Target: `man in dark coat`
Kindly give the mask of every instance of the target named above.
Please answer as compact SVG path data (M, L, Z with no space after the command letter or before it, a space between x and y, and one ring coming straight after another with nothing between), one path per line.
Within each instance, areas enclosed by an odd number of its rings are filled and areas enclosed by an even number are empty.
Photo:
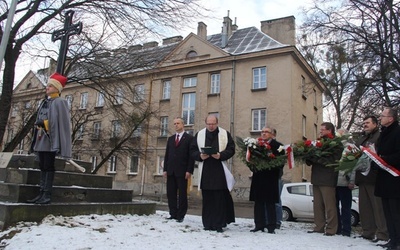
M354 184L359 187L359 212L362 230L362 234L361 237L365 239L377 241L388 241L388 235L386 223L383 211L381 198L374 195L376 179L378 168L372 167L365 176L361 170L353 170L350 180L350 187L354 189ZM356 143L357 146L369 147L371 145L375 145L380 134L378 120L375 116L366 116L363 121L363 133Z
M164 171L163 175L167 178L167 194L170 217L167 219L175 219L179 222L182 222L186 214L188 206L187 193L187 183L193 173L194 167L194 161L190 156L190 146L194 137L184 131L184 122L182 118L177 118L173 120L176 133L172 136L168 138L164 161Z
M232 157L235 153L235 144L229 132L218 126L218 117L210 115L205 119L206 128L201 130L196 134L191 147L191 156L197 161L199 161L199 188L202 192L202 221L205 230L215 230L218 232L223 232L223 227L230 223L235 221L233 201L230 192L232 190L234 182L233 176L229 170L226 161ZM204 148L209 146L210 152L205 152Z
M379 167L375 187L375 195L381 198L389 235L389 241L386 245L387 249L393 249L400 250L400 176L395 176ZM398 123L398 117L397 110L385 106L380 116L381 132L377 142L377 155L381 157L383 161L400 171L400 127ZM377 163L373 162L373 166Z
M254 172L252 178L250 190L250 201L254 201L254 216L255 228L249 231L254 232L260 231L264 232L264 228L267 228L268 232L272 234L275 233L276 225L276 208L275 204L279 202L279 186L280 170L285 166L278 167ZM270 144L273 154L279 155L278 148L283 145L274 139L273 138L273 129L269 127L263 127L261 134L261 138L264 142ZM269 224L265 224L267 220Z
M334 153L327 157L323 157L315 156L315 158L306 160L306 165L312 165L311 176L311 182L313 185L313 194L314 200L313 204L314 212L314 221L315 225L314 229L307 232L312 233L322 233L327 236L332 236L336 234L338 226L338 221L336 205L336 189L338 176L338 172L335 171L333 167L326 166L329 164L334 163L341 158L343 147L336 149ZM320 134L322 138L326 138L333 139L335 135L335 129L333 124L329 122L323 122L320 127Z

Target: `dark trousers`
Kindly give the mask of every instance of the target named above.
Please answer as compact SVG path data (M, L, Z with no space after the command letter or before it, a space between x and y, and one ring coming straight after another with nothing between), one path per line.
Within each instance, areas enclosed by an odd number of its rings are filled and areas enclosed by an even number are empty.
M389 235L389 238L392 246L400 246L400 198L382 198L382 202L384 214L386 219L387 227Z
M46 172L54 172L55 170L55 165L54 167L56 153L54 152L38 152L39 160L39 166L41 171Z
M206 190L202 189L202 220L204 228L209 229L221 229L227 225L227 209L226 190Z
M187 181L184 176L180 177L173 175L167 175L167 194L169 210L171 217L179 219L183 219L185 216L188 208L187 191Z
M267 228L269 232L273 232L275 230L276 226L276 210L275 203L268 202L264 201L255 201L254 206L254 219L255 227L259 229L262 228L262 229L266 227ZM266 224L266 221L268 221L268 224Z
M341 234L345 236L350 236L351 232L351 215L352 195L352 191L347 187L338 186L337 188L336 186L336 205L338 217L338 223L337 234Z

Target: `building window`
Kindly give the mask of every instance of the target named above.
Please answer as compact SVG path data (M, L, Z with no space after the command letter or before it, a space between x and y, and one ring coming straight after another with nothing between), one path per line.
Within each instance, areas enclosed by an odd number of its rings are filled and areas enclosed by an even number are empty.
M307 139L305 138L307 138L306 135L306 116L302 115L302 134L303 138Z
M256 110L252 110L252 130L255 131L261 131L264 126L266 126L266 109L254 109Z
M211 81L210 92L212 94L219 94L220 92L220 74L218 73L214 73L216 74L211 74L210 81Z
M168 136L168 118L166 115L165 117L161 117L160 120L160 136Z
M267 87L266 74L266 67L262 67L258 68L254 68L253 71L253 89L262 89Z
M83 124L79 126L77 133L77 140L83 140L84 130L84 124Z
M193 125L195 120L195 108L196 94L194 93L185 93L184 95L183 93L182 108L182 117L184 121L184 124L189 125Z
M121 132L121 125L119 120L116 120L112 121L112 129L111 138L118 138Z
M113 155L113 156L110 157L108 161L108 173L116 173L116 165L117 157Z
M317 100L317 92L314 88L313 90L313 101L314 109L317 110L318 109Z
M137 174L138 172L138 171L140 160L138 156L132 156L130 157L129 170L129 174Z
M31 103L32 102L28 101L24 103L26 104L24 105L26 110L30 109L31 107Z
M161 175L163 175L164 169L163 171L164 163L164 156L158 156L158 165L157 163L158 168L156 172L156 174Z
M93 172L97 166L97 156L93 156L91 157L91 161L92 165L91 163L92 169Z
M184 88L191 87L195 87L197 84L197 77L195 76L191 77L188 77L184 78L184 82L183 86Z
M105 102L104 93L105 92L101 91L97 93L96 106L97 107L103 107Z
M93 125L93 130L92 139L98 139L100 138L101 126L101 122L94 122Z
M11 117L16 117L18 113L18 107L15 103L14 105L12 105L11 113Z
M85 109L87 108L88 100L88 94L86 91L85 93L81 93L80 100L80 104L79 109Z
M71 111L73 100L73 96L71 95L66 95L65 97L65 101L66 100L68 104L68 107Z
M303 99L307 99L306 91L306 87L305 78L304 76L301 76L301 87L302 95Z
M136 103L141 102L145 99L144 84L140 84L135 86L134 101Z
M115 94L114 99L115 97L114 104L117 105L122 105L123 103L123 97L124 97L122 88L118 87L115 90Z
M192 58L197 57L198 53L197 55L197 52L192 50L193 51L189 51L186 56L186 59L188 59Z
M171 88L171 80L165 80L163 83L162 99L167 100L165 99L170 99L171 92L170 94Z
M135 131L133 132L132 137L140 137L141 135L142 129L142 125L138 125Z

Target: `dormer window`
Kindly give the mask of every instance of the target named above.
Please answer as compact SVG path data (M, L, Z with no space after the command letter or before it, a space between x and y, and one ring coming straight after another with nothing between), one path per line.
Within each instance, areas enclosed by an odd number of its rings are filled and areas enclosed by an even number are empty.
M193 58L198 56L196 51L192 50L193 51L189 51L186 56L186 60L187 59Z

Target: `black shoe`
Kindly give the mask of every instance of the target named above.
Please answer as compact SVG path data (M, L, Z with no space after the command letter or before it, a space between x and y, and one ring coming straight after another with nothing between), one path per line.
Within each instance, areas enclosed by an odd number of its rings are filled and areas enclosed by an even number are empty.
M280 229L281 228L281 224L276 224L276 229Z
M177 219L177 218L173 216L171 216L165 219L169 220L176 219Z
M315 230L310 230L306 232L309 233L322 233L324 232L313 231Z
M206 231L212 231L211 227L204 227L203 229Z
M268 230L268 233L271 234L275 234L275 231L273 230Z
M255 232L259 231L264 232L264 228L261 228L257 227L249 231L251 232Z
M327 233L322 234L325 236L334 236L336 234Z
M223 231L223 229L222 228L218 228L215 230L219 233L222 233Z
M389 241L383 244L378 244L376 245L384 248L388 248L393 247L393 243L392 245L391 241Z
M182 223L184 219L185 218L178 218L180 219L176 219L176 220L178 223Z

